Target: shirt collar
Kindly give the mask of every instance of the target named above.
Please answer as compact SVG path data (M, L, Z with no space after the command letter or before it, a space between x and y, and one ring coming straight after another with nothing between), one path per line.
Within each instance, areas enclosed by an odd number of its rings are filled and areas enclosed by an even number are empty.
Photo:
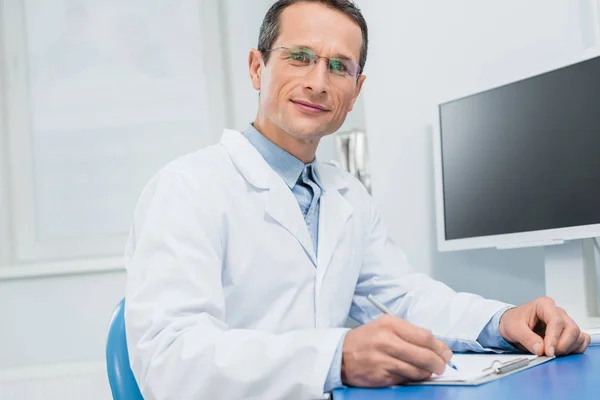
M311 177L322 189L322 186L316 173L314 167L316 160L309 164L305 164L299 159L284 150L268 139L262 134L251 124L242 134L256 149L262 156L273 170L282 178L290 189L295 186L305 168L310 165L312 172Z

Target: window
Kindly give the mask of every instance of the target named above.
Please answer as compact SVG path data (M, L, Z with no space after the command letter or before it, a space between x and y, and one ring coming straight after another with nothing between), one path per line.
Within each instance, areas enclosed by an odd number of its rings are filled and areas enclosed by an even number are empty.
M8 213L12 218L13 263L81 257L120 255L131 223L134 206L145 183L161 167L178 156L218 141L224 122L223 82L220 64L220 47L213 39L218 36L218 1L184 0L103 0L4 0L2 14L4 46L4 70L5 129L0 131L6 143L8 157L4 164L10 185L0 186L0 251L3 236L9 235Z

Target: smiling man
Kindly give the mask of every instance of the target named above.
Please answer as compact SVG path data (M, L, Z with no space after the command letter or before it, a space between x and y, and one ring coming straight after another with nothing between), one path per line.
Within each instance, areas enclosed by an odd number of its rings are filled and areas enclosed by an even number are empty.
M368 42L367 26L357 6L346 0L279 0L269 9L261 27L258 48L249 52L250 81L259 94L259 109L255 121L243 132L226 130L220 143L175 160L157 173L145 188L136 209L125 258L128 272L126 311L127 338L133 372L145 399L317 399L340 385L379 387L426 379L433 373L442 373L453 351L526 351L541 355L561 355L585 351L590 339L552 299L542 298L518 307L464 293L456 293L442 283L412 271L400 249L389 240L387 231L365 188L349 174L314 159L321 138L338 130L355 103L363 84ZM366 298L372 294L396 316L383 316ZM353 330L343 327L349 316L363 324Z

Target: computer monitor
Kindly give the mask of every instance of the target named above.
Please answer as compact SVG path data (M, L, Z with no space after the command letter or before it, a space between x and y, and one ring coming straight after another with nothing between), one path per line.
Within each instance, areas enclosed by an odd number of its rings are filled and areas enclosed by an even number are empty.
M438 102L434 120L434 163L438 249L448 251L493 247L501 249L523 247L544 246L545 291L583 327L600 326L600 242L589 238L600 237L600 54L596 52L558 68L503 85Z
M534 76L438 103L434 125L434 146L438 248L442 251L493 247L504 248L541 245L568 240L600 236L600 54L587 55L584 59Z

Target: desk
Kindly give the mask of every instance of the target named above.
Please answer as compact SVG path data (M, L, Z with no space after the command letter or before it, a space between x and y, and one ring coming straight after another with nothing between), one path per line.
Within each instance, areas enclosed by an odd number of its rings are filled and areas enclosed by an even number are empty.
M496 399L519 400L539 400L600 399L600 347L589 347L584 354L562 357L506 377L478 386L455 386L405 386L383 389L338 389L333 392L333 400L410 400L421 399L440 400L489 400Z

